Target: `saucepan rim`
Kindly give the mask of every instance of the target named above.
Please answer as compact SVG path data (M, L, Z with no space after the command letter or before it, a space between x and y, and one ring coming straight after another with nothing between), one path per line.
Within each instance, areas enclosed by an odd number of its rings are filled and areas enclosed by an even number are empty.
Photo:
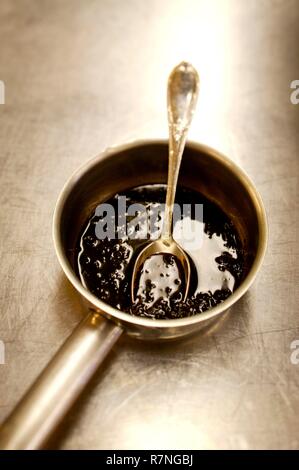
M134 148L153 145L167 145L167 139L144 139L142 140L135 140L108 148L79 167L67 180L59 196L55 208L53 218L53 238L55 249L60 265L70 282L79 293L98 310L117 323L121 323L153 328L173 328L191 325L209 320L224 312L241 298L253 283L262 264L267 247L268 231L266 212L261 198L257 190L245 171L220 152L204 144L192 141L188 141L186 146L199 152L207 154L227 167L241 182L249 194L256 210L259 234L258 247L256 255L250 270L240 285L225 301L206 311L193 316L177 319L153 319L134 316L113 307L99 299L83 286L70 265L60 238L60 226L64 205L70 193L79 182L84 174L106 157Z

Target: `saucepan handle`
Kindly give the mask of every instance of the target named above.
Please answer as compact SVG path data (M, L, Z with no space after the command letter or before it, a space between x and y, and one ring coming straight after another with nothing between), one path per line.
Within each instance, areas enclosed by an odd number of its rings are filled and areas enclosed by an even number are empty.
M75 401L122 333L122 328L103 318L100 314L91 312L76 328L25 395L15 409L2 426L0 432L0 449L4 450L41 449L45 443Z

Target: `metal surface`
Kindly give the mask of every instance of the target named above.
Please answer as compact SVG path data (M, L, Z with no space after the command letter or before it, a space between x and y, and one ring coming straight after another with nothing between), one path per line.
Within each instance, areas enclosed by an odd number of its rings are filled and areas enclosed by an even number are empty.
M58 193L68 175L80 164L107 146L136 137L166 136L165 98L161 80L182 57L190 60L200 72L202 90L199 110L190 137L210 144L228 154L250 174L262 195L269 216L270 234L268 254L258 281L222 325L206 334L179 343L155 345L139 343L124 337L115 348L113 356L80 400L68 420L51 444L54 448L288 448L299 448L299 366L291 362L291 341L299 339L298 296L296 289L298 279L296 231L299 109L290 103L290 82L298 77L298 1L292 1L132 1L53 1L20 3L3 0L0 6L1 21L0 38L1 63L0 76L6 87L6 105L0 105L1 209L1 301L0 338L5 344L5 365L0 365L0 414L3 419L78 321L84 309L63 276L55 259L51 236L51 218Z

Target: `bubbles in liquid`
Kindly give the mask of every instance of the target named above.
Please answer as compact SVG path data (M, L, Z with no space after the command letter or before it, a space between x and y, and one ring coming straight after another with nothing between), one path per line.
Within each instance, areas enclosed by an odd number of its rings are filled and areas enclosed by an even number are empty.
M176 201L180 204L203 204L203 220L196 220L192 214L176 222L174 229L174 237L189 256L192 269L190 287L186 301L182 302L183 278L181 266L172 255L155 255L146 260L140 273L136 301L133 305L131 299L131 282L133 266L138 252L148 241L138 238L130 239L127 234L115 239L106 238L100 241L95 234L95 228L98 218L94 215L87 221L78 244L78 274L83 284L96 296L113 306L130 314L153 318L179 318L196 314L205 311L226 299L241 282L244 267L242 246L236 230L233 224L220 208L197 192L178 187ZM165 203L165 185L150 185L131 189L123 194L127 197L127 204L142 203L150 211L155 209L159 203ZM163 222L163 214L160 214L154 226L156 239ZM105 202L112 204L117 212L119 194ZM126 234L125 225L118 227L120 234ZM145 228L142 223L135 229L144 233ZM122 224L130 223L130 218ZM178 236L183 233L183 238Z

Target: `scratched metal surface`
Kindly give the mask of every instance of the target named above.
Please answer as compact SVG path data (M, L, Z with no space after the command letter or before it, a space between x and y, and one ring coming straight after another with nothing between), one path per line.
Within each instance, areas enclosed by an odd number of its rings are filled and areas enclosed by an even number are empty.
M137 342L123 337L52 441L52 448L66 449L159 448L242 449L299 447L299 365L292 365L290 343L299 337L298 292L298 237L296 242L296 188L298 181L299 108L290 103L290 81L299 78L299 0L137 1L54 0L32 1L2 0L0 4L0 78L6 86L6 104L0 106L0 172L1 269L0 339L5 343L5 365L0 365L0 420L4 419L84 313L77 297L64 278L56 260L51 237L51 220L55 201L64 182L76 167L108 146L134 138L166 136L165 87L167 74L182 58L192 61L201 74L201 96L190 138L207 143L226 153L247 171L261 192L268 213L270 233L268 254L257 282L222 325L208 335L200 335L179 343L154 345Z

